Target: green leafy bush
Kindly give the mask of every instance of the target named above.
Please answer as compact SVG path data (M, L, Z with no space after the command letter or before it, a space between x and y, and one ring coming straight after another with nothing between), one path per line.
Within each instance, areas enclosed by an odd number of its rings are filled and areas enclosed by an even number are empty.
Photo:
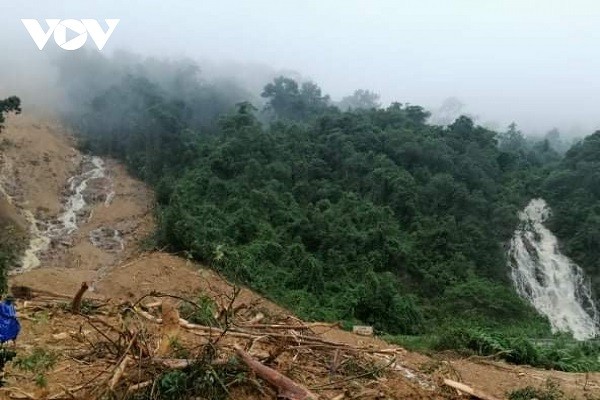
M20 99L16 96L12 96L0 101L0 133L4 127L5 118L7 114L11 113L20 114L21 112L21 103Z
M23 357L19 357L14 360L15 366L20 369L34 374L34 380L37 385L44 388L47 384L45 373L54 367L58 358L56 354L43 348L35 347L29 355Z
M557 383L551 380L547 380L543 386L538 388L532 386L528 386L524 388L515 390L508 393L508 400L568 400L563 391L562 391Z
M4 386L4 369L5 365L16 357L16 352L13 350L7 348L3 345L0 345L0 377L1 375L0 382L0 387Z
M197 397L209 400L224 400L230 398L229 389L238 384L244 383L247 379L244 373L240 373L236 365L231 363L217 366L212 366L210 361L214 355L209 350L193 364L182 370L173 370L165 371L158 379L158 393L156 398L171 400L188 399Z
M212 326L218 326L219 324L215 316L215 314L217 307L213 299L208 296L203 295L198 297L196 301L193 304L186 302L181 303L179 310L181 316L190 322L201 325Z
M434 348L438 350L455 350L483 356L493 356L517 364L525 364L538 367L573 372L600 371L600 344L591 342L580 342L564 337L558 337L548 342L541 342L537 344L534 340L521 337L511 337L501 333L478 328L455 328L439 336Z

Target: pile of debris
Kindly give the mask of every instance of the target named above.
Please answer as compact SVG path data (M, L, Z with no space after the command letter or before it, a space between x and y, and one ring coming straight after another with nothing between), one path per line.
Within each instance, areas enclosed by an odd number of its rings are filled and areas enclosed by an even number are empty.
M20 319L34 322L38 312L53 320L51 331L31 339L35 343L43 342L46 336L60 352L60 365L56 364L43 385L33 386L31 378L9 363L3 376L7 384L1 390L11 398L46 399L100 398L139 399L269 399L280 398L294 400L321 399L349 399L454 398L459 393L447 387L443 389L428 376L402 365L403 349L397 347L381 348L351 345L326 339L322 333L329 329L338 329L335 324L303 322L291 316L274 315L239 300L240 288L232 286L230 292L218 298L203 297L191 299L153 291L132 302L113 303L100 299L83 299L88 286L84 283L74 298L18 287L13 288L13 294L22 299L17 302ZM18 360L17 365L28 363ZM23 347L23 352L33 351Z

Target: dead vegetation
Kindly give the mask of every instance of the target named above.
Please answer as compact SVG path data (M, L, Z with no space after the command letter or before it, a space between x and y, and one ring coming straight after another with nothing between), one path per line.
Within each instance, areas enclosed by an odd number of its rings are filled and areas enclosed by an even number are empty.
M407 369L400 363L405 350L396 347L382 348L346 344L326 339L322 332L336 328L336 324L306 323L291 316L283 316L240 300L240 288L232 285L227 293L210 298L203 294L194 299L158 292L150 292L133 301L113 303L97 299L82 299L87 287L85 283L70 302L62 295L27 290L27 300L19 300L17 304L21 319L32 323L31 331L39 345L34 348L16 348L22 359L30 358L29 369L20 368L18 364L9 363L5 372L6 386L0 389L8 398L47 399L185 399L189 398L218 399L238 398L307 400L312 399L375 399L414 398L437 398L436 385L426 376L412 370L411 380L406 377ZM36 324L45 324L44 319L53 321L50 335L36 333ZM45 360L50 351L41 347L43 343L52 345L52 364L31 361L36 357Z
M581 375L529 369L486 360L482 363L466 359L430 358L395 347L373 337L356 335L342 330L335 324L305 322L259 297L206 273L201 275L202 285L191 291L179 291L162 284L169 293L158 291L159 284L147 292L138 289L136 296L104 297L82 286L69 295L23 286L12 286L23 328L17 344L5 347L15 357L6 364L0 398L25 399L290 399L448 399L471 396L487 400L506 398L509 392L529 386L534 387L549 377L557 378L569 397L583 398L598 387L593 377L580 382ZM170 282L186 282L195 278L186 274L176 278L172 273ZM147 274L151 265L150 258L142 258ZM131 273L132 264L122 274ZM171 271L163 266L159 271Z

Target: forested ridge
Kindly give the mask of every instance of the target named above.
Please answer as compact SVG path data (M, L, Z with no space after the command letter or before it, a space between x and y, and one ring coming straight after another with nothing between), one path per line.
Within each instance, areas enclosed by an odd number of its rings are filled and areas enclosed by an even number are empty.
M543 193L553 207L553 217L550 221L550 227L561 240L564 251L576 262L585 269L592 282L592 286L597 298L600 292L600 132L595 132L569 149L562 160L550 173L543 185Z
M599 133L591 136L561 156L546 139L536 142L525 139L514 124L502 132L490 131L462 115L446 127L428 123L429 113L420 106L396 103L381 109L373 92L357 91L337 106L316 84L280 77L265 86L260 99L232 83L203 81L199 69L188 63L134 62L111 72L110 84L91 89L83 83L95 73L64 70L71 96L78 103L66 115L80 136L82 148L122 159L133 173L155 187L159 227L155 237L156 245L209 264L232 279L237 279L306 318L373 324L378 331L396 334L420 334L459 324L503 328L528 326L531 332L549 332L548 324L516 294L510 283L505 248L518 222L517 214L532 197L545 196L554 210L552 226L563 241L567 252L598 280L598 186Z

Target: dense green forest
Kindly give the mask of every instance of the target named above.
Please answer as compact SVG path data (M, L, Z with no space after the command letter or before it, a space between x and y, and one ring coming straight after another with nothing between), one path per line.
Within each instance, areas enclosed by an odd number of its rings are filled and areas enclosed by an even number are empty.
M548 140L528 141L513 123L505 132L491 132L463 116L445 127L428 123L429 112L419 106L397 103L381 109L376 94L360 89L336 106L316 84L280 77L265 85L260 100L231 82L205 83L195 64L136 60L114 67L105 59L103 67L63 68L65 83L76 106L68 110L68 118L80 134L82 148L122 159L133 173L155 187L159 226L155 239L158 245L188 255L257 290L306 318L368 323L391 334L421 334L460 324L506 329L525 326L530 334L549 333L549 326L511 287L505 251L516 225L518 212L533 196L545 195L555 211L552 223L564 241L566 251L600 280L596 254L598 250L600 133L590 137L561 157ZM91 88L84 83L105 67L111 67L109 83ZM575 213L573 204L582 204Z
M596 132L574 145L565 155L558 165L553 168L543 185L543 193L553 208L553 216L550 222L550 227L561 241L564 252L585 269L592 282L592 286L596 295L600 294L600 132Z

